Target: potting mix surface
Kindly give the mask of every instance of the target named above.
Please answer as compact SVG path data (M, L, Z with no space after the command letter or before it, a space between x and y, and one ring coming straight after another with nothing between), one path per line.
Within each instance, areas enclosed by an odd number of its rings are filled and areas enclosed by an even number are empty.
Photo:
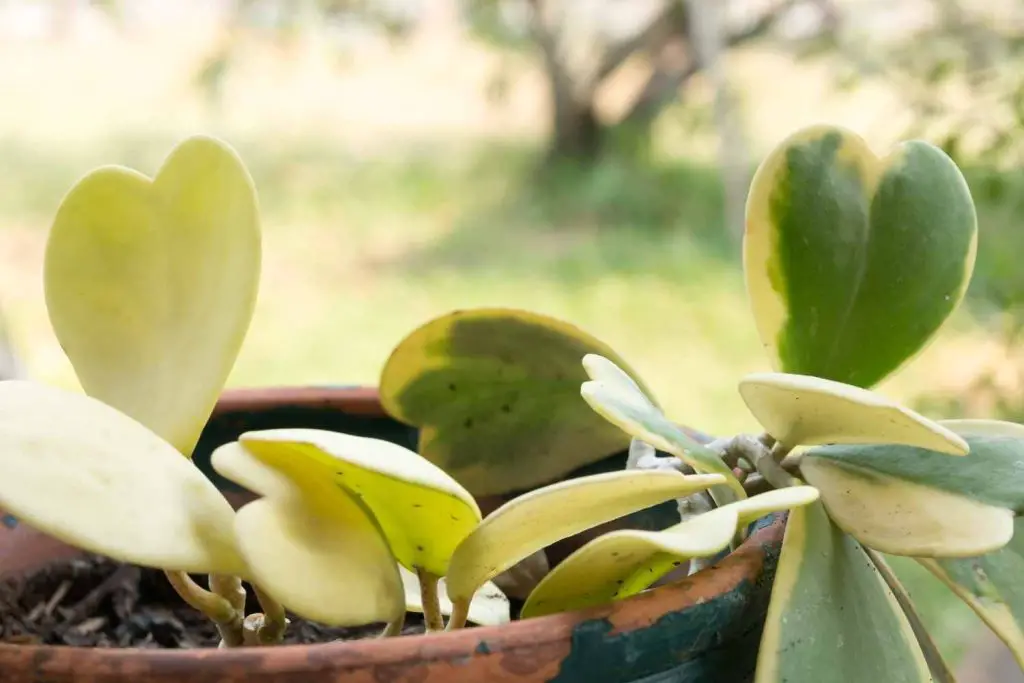
M87 647L190 648L217 647L219 636L213 623L183 602L161 571L120 564L103 557L88 556L60 562L29 576L0 582L0 641L15 644L60 645ZM331 628L291 615L284 643L307 644L375 637L381 633L383 624L354 628ZM410 613L402 635L423 632L422 618ZM260 607L250 589L247 613L258 612ZM205 585L204 577L194 576L199 585Z

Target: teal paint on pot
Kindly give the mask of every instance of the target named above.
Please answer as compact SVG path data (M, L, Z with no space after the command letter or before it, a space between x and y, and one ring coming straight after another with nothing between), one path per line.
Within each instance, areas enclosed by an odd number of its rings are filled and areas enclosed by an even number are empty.
M579 623L574 630L570 654L563 661L558 675L547 683L745 683L753 678L758 645L770 596L770 589L779 548L766 548L769 554L765 566L765 573L757 583L746 581L714 599L682 611L665 614L648 627L614 634L614 625L606 619L595 619ZM772 515L758 521L754 528L762 528L778 520Z

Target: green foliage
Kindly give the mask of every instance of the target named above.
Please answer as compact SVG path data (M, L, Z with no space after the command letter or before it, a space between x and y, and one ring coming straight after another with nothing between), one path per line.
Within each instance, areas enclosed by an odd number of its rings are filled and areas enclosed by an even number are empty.
M757 171L748 203L744 265L755 318L770 358L786 372L749 374L738 389L762 431L703 443L665 414L639 377L610 347L569 323L519 309L466 309L430 321L400 340L381 375L382 400L392 416L420 427L419 453L382 441L317 430L287 429L247 433L213 454L216 471L263 496L234 514L188 460L195 426L207 412L244 335L260 264L255 196L246 170L225 146L202 138L179 146L153 181L125 169L89 175L67 195L48 244L46 281L50 316L96 400L20 382L4 387L0 406L0 504L72 542L164 568L178 592L217 622L226 646L277 643L285 627L284 609L333 625L387 621L386 635L397 635L408 611L423 612L428 630L459 629L469 621L500 625L512 617L498 584L553 543L666 501L676 501L680 523L663 530L623 530L599 535L554 570L536 575L521 618L629 599L686 561L697 572L708 558L743 541L750 523L770 511L791 511L758 658L757 683L828 681L852 683L948 681L951 677L909 598L878 552L907 554L948 584L1021 656L1018 513L1024 510L1024 426L992 420L933 421L868 390L923 347L957 306L973 272L976 232L974 204L960 171L937 147L913 141L881 160L847 130L816 126L785 140ZM49 466L57 490L74 481L102 481L155 502L148 516L126 514L102 497L44 496ZM628 447L626 470L557 479ZM130 420L140 383L158 389L167 409ZM208 350L178 357L197 320L212 331ZM242 579L253 585L264 611L246 616L236 602ZM476 498L512 491L520 493L484 516ZM235 312L211 322L204 304L214 294ZM201 590L182 571L228 573ZM78 288L87 293L80 308L69 304Z

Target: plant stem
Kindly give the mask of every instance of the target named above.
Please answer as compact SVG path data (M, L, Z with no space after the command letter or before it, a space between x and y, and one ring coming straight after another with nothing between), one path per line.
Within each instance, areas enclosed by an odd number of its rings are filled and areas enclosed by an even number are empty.
M792 448L785 445L780 442L775 442L771 447L770 453L775 462L781 464L784 459L790 452Z
M417 567L417 575L419 580L424 619L427 632L444 630L444 621L441 611L438 593L438 577Z
M922 652L936 683L956 683L955 677L944 660L938 647L931 637L923 623L909 595L895 574L878 552L865 546L862 546L866 554L870 558L902 609L921 648Z
M242 618L240 612L225 598L204 589L197 584L183 571L164 571L165 575L174 589L185 602L205 615L214 622L222 638L221 647L238 647L244 643Z
M757 470L762 477L774 488L783 488L796 485L797 481L793 476L786 472L772 454L768 454L759 458L755 464Z
M288 623L284 607L277 601L255 584L251 584L263 611L263 620L257 632L261 644L266 645L279 643L283 639Z
M468 618L470 599L463 600L453 600L453 609L447 626L445 630L450 631L462 628L464 627Z
M379 637L383 638L400 636L405 620L405 613L403 612L398 618L386 625L384 630Z
M246 591L240 578L232 576L213 574L209 578L210 591L226 599L236 611L240 612L243 619L245 615L246 597Z
M772 490L772 486L764 477L759 474L752 474L742 483L749 497Z

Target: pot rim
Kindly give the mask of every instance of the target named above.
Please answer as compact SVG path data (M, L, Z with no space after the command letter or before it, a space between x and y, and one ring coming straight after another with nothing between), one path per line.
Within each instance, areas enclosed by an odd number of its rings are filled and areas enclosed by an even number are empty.
M109 648L0 643L0 669L17 661L32 661L46 668L59 661L59 670L99 668L115 671L131 662L148 662L180 673L200 668L210 672L237 666L239 661L259 660L259 680L273 680L268 676L320 669L344 670L422 660L453 661L489 652L501 654L571 639L577 626L585 621L609 621L613 631L653 625L661 616L693 607L761 579L768 549L782 542L785 530L785 515L776 513L768 524L754 531L734 552L694 575L627 599L600 606L512 622L497 626L476 626L449 632L350 641L221 650L216 648L178 649ZM355 414L386 418L376 389L364 386L282 386L226 389L223 393L212 415L246 409L265 409L282 405L336 408ZM52 558L61 557L55 546ZM649 603L658 603L658 609L650 609Z

